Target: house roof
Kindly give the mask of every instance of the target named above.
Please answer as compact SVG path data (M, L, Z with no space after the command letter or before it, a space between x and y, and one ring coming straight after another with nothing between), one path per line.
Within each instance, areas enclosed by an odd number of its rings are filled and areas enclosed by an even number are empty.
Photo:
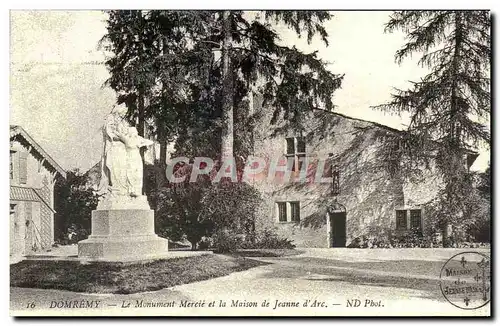
M10 200L15 201L27 201L40 202L47 206L51 211L55 213L54 209L46 202L36 189L30 187L10 186Z
M33 188L24 187L12 186L10 188L10 200L27 201L40 201L39 197L36 193Z
M351 117L337 112L320 109L315 108L314 110L324 112L341 117L346 119L358 121L368 123L380 128L397 133L401 133L404 131L375 122L358 118ZM465 149L467 156L467 163L469 167L473 164L479 155L479 153L478 152L474 150L469 148L465 148Z
M372 121L353 117L343 114L333 111L323 110L325 109L314 108L313 110L327 113L344 118L351 120L363 122L368 123L381 128L394 132L400 133L403 131L398 129L385 125Z
M37 152L39 157L45 159L45 165L53 172L57 173L66 179L66 171L59 165L55 161L24 129L20 126L14 125L10 125L10 140L17 140L21 142L25 146L31 146L33 150Z

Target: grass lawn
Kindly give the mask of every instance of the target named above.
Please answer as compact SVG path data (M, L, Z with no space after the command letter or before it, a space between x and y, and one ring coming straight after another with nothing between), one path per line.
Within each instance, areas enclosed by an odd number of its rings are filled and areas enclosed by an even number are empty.
M15 287L23 287L67 290L77 292L100 293L114 293L125 294L148 291L153 291L178 285L200 281L227 275L231 273L246 270L266 263L240 257L219 255L204 255L198 256L155 261L141 264L101 263L83 264L76 261L44 261L26 260L10 266L10 286Z

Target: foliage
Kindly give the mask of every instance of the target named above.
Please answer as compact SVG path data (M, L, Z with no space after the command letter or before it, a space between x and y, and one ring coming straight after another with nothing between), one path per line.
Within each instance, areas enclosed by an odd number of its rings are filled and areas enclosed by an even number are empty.
M278 236L273 230L265 230L261 233L257 234L253 232L244 235L227 232L218 232L213 239L213 246L217 252L235 252L242 249L294 249L295 246L291 240Z
M305 35L309 43L318 35L327 44L327 34L322 24L332 17L327 11L276 11L254 12L232 11L202 11L125 10L108 12L107 33L101 43L111 54L106 63L111 75L106 83L118 93L118 102L128 104L130 121L143 125L143 121L149 122L149 130L162 144L175 141L175 155L219 158L229 140L232 153L233 135L238 135L234 142L238 165L242 166L253 145L250 136L253 125L253 113L248 108L246 97L251 92L261 93L262 105L274 108L273 123L281 113L287 122L300 129L299 112L318 107L333 110L332 93L341 86L343 76L331 73L327 68L327 63L318 57L317 52L307 53L281 44L277 26L291 28L298 36ZM159 233L177 239L186 235L195 248L200 239L216 230L221 233L232 229L242 233L252 228L253 212L259 196L257 191L245 183L219 183L215 185L205 181L171 186L159 177L153 192L153 205L157 208ZM163 159L166 153L159 153Z
M214 252L219 253L234 253L239 249L240 245L243 241L242 236L234 233L226 229L219 229L217 233L213 237L213 246Z
M476 185L471 197L471 205L469 210L471 215L470 222L466 226L466 232L470 237L469 241L476 241L489 243L491 240L491 180L490 168L489 165L485 172L477 173L476 178Z
M183 175L188 176L184 182L177 184L171 184L167 187L159 190L155 193L155 200L157 204L157 227L159 234L168 237L173 240L181 240L184 236L191 242L193 250L197 249L197 245L203 237L210 237L216 232L230 231L234 233L247 234L253 230L254 214L255 208L261 201L259 192L249 184L241 182L230 182L223 179L217 183L212 183L211 179L214 175L199 176L197 182L189 182L192 165L185 165L176 172L176 176Z
M483 172L478 174L476 184L477 184L476 188L478 189L480 196L489 201L491 200L491 172L490 165L488 165L487 169Z
M241 233L247 233L251 231L253 226L253 215L256 207L260 204L261 198L260 194L255 188L248 184L243 182L232 183L228 182L220 182L211 184L201 202L204 208L204 215L215 223L220 228L229 228L237 231Z
M482 223L483 219L471 218L467 220L472 222L459 228L455 227L452 233L443 237L442 227L437 223L433 224L434 218L431 217L425 221L431 224L426 227L425 236L420 229L412 229L405 231L396 231L390 228L384 227L379 227L369 228L365 235L354 238L348 246L350 248L428 248L451 247L471 248L482 247L489 242L489 234L488 232L486 237L480 238L484 235L480 232L477 232L474 228L479 221L481 227L486 226ZM489 231L489 223L487 229Z
M96 209L99 197L95 192L89 183L88 175L80 173L78 169L72 171L68 171L66 179L61 178L57 180L54 189L54 197L58 199L54 201L56 213L54 217L55 221L54 226L55 237L57 242L64 243L74 243L85 238L90 234L91 222L91 212ZM69 239L69 234L72 234L71 239Z
M293 249L296 247L293 243L293 241L286 238L279 237L274 231L266 229L260 234L256 235L254 241L246 241L241 244L239 248L246 249Z
M342 76L331 73L326 67L327 63L320 59L315 52L307 54L294 47L281 46L277 24L291 28L300 36L305 34L309 43L318 34L325 43L328 36L322 24L332 17L326 11L278 11L252 12L234 11L226 12L226 19L221 11L173 11L153 10L147 11L121 10L109 12L107 31L102 43L111 54L106 63L111 75L108 84L119 93L118 101L128 103L131 119L138 117L137 101L141 94L148 100L144 104L144 116L154 121L151 131L163 140L171 141L179 138L177 144L182 148L186 138L194 137L197 141L206 142L215 137L197 137L198 133L208 130L211 135L220 135L223 124L221 107L223 92L222 60L218 57L219 51L227 50L230 60L231 83L229 92L231 102L237 109L254 85L258 85L258 90L263 96L265 104L275 108L275 119L280 112L284 112L285 120L298 124L297 112L320 106L329 109L333 108L332 93L341 86ZM230 34L229 48L223 49L225 34ZM206 145L198 147L212 150L212 146Z
M390 102L376 107L382 110L398 114L409 113L410 121L406 130L394 139L393 146L388 146L386 151L388 163L392 163L392 170L399 170L406 178L421 167L431 168L434 164L443 178L443 187L436 205L436 216L444 224L458 225L467 214L470 193L472 188L471 180L464 162L466 155L471 153L469 148L484 144L489 145L490 136L484 122L490 118L490 28L491 24L489 11L399 11L392 14L386 26L386 31L402 30L407 35L407 43L396 53L395 58L398 63L415 53L423 53L419 61L420 66L428 68L429 73L418 82L413 82L408 90L396 89Z
M205 189L197 184L193 184L181 189L176 189L168 188L155 192L158 202L160 203L156 214L157 232L160 236L168 238L173 241L179 241L186 239L191 242L193 250L197 249L197 243L205 236L212 234L214 227L214 223L207 219L203 219L202 210L200 201L204 193Z
M412 229L405 232L395 232L391 229L388 228L381 230L377 233L369 233L360 237L355 238L348 246L350 248L424 248L437 247L441 246L437 239L430 236L423 236L420 229Z

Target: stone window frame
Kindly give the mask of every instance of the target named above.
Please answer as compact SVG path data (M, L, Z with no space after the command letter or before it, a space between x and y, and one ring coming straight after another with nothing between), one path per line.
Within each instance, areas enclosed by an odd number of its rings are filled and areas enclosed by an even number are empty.
M299 223L301 218L301 206L302 206L299 200L276 200L275 203L275 222L280 224L291 223ZM298 216L294 216L293 213L292 205L298 205ZM285 211L284 215L286 219L286 222L285 220L281 220L282 214L280 208L284 204L285 206Z
M420 215L419 218L419 226L416 228L421 231L423 230L423 224L424 210L422 206L413 206L409 207L396 207L395 210L395 229L398 231L408 231L412 229L412 225L411 212L414 211L418 211ZM405 211L406 219L406 224L405 228L398 227L398 211Z
M292 172L300 171L302 167L301 165L303 162L303 158L306 157L306 147L307 149L306 141L306 137L302 136L291 136L289 137L285 137L285 157L289 158L290 157L294 157L294 162L292 166ZM293 140L293 152L290 152L291 147L290 149L289 145L291 140ZM299 141L302 146L303 151L299 151Z

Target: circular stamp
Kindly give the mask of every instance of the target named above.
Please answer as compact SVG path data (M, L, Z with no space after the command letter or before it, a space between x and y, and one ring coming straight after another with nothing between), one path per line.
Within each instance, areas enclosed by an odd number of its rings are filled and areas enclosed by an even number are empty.
M482 253L470 251L457 254L452 257L443 265L440 275L440 287L443 295L449 303L459 308L468 310L477 309L484 306L490 302L491 287L490 258Z

